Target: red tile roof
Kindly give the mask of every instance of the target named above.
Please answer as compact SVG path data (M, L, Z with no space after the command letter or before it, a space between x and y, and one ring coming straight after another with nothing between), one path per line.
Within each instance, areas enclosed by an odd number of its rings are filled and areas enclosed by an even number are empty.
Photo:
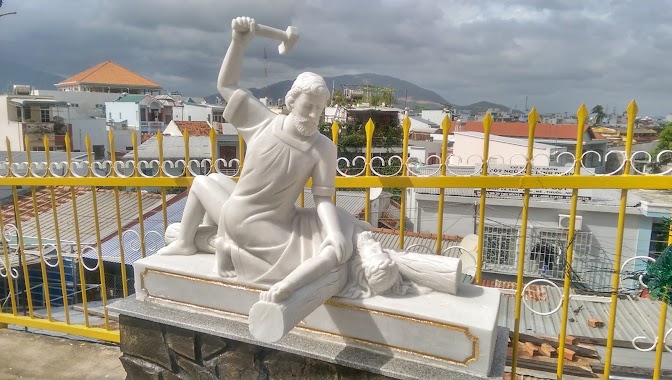
M551 139L567 139L575 140L577 135L577 125L573 124L556 124L538 123L535 128L534 138ZM525 138L528 137L528 124L524 122L494 122L491 127L491 135L507 137ZM471 121L467 122L463 122L459 131L464 132L478 132L483 133L483 123L480 121ZM457 121L452 121L450 126L449 133L454 133L457 125ZM584 128L584 132L589 130L590 127L587 124Z
M547 301L546 287L542 285L530 285L524 292L523 296L526 300L530 300L538 302L543 302ZM487 287L510 290L516 291L517 287L517 283L509 281L504 281L488 279L482 279L481 285ZM502 295L512 297L516 295L509 293L503 293Z
M193 137L194 136L209 136L211 128L209 124L205 121L176 121L172 121L176 124L181 133L184 133L185 130L188 131L189 135Z
M110 61L105 61L79 73L57 84L56 86L76 83L85 84L91 84L122 85L136 87L152 88L161 89L160 85L130 70Z

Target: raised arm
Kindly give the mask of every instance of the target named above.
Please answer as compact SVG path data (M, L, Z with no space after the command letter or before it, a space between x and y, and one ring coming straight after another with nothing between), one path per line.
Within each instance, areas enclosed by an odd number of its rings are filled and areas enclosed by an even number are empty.
M256 25L255 20L249 17L239 17L232 20L232 40L224 58L219 74L217 84L217 88L224 99L227 103L235 91L239 88L238 84L241 74L245 47L254 36Z

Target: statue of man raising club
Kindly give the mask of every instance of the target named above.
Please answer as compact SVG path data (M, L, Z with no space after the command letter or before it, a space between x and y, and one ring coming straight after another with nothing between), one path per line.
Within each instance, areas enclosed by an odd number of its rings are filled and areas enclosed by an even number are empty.
M319 120L330 96L325 80L317 74L306 72L299 75L284 99L290 115L278 115L269 110L248 91L238 87L245 47L256 34L278 36L284 40L282 46L290 48L296 40L295 30L269 32L271 28L257 24L253 18L240 17L232 20L232 40L220 70L217 87L227 104L223 117L234 125L247 144L245 163L237 183L230 178L218 173L196 177L189 192L182 221L175 236L165 238L171 243L158 252L164 255L188 255L198 253L196 238L199 225L217 225L217 233L214 243L218 274L236 281L270 287L260 295L260 301L250 310L250 330L259 340L273 341L280 338L319 305L334 295L355 298L388 293L400 294L429 292L433 289L455 295L461 271L459 259L382 249L370 233L371 225L335 206L332 201L336 171L336 148L332 141L317 131ZM311 177L315 208L297 208L294 203Z

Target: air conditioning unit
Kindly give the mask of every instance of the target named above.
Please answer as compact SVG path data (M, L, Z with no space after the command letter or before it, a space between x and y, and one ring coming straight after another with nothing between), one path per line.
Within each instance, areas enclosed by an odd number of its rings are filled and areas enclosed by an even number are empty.
M569 229L570 219L570 215L563 214L559 214L558 217L559 217L558 222L558 227L564 229ZM582 228L582 216L576 216L575 221L575 230L581 230Z

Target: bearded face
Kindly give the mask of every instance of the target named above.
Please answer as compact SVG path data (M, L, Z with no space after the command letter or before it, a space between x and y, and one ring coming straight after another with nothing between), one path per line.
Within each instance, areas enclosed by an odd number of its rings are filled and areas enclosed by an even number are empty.
M317 130L318 124L319 122L316 120L312 120L311 118L294 115L294 125L298 132L302 135L308 137L314 134Z
M310 95L311 94L301 93L296 99L293 104L291 114L293 118L293 123L298 133L304 136L310 136L317 132L320 117L325 106L318 96Z

